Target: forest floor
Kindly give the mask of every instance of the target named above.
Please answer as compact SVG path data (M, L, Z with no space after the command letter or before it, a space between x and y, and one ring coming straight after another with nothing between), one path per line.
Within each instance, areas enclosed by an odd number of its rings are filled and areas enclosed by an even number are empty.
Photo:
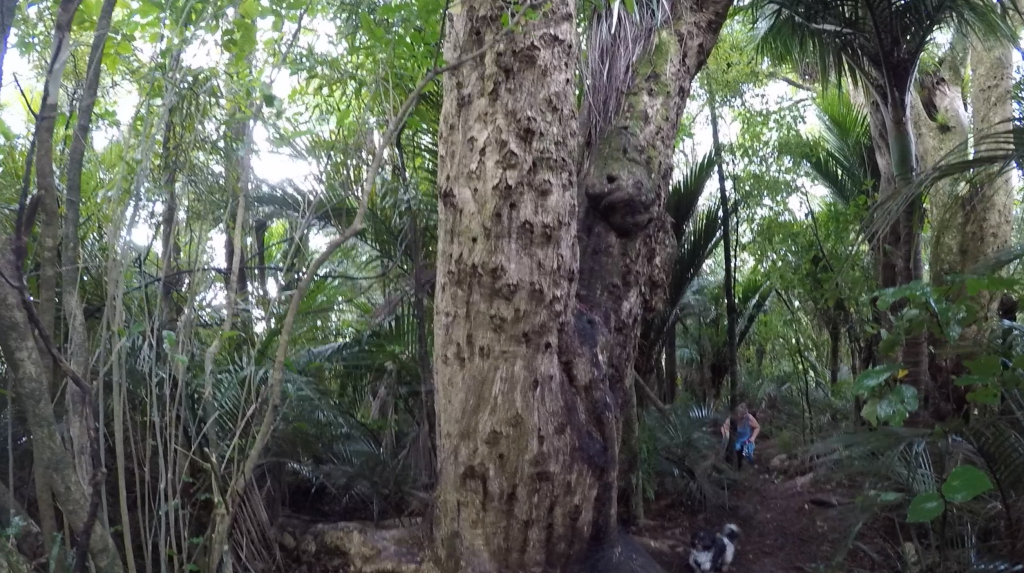
M757 465L742 469L739 489L729 492L729 507L702 515L668 504L654 507L633 534L669 573L688 571L689 536L701 526L720 530L725 523L735 523L742 530L737 545L737 554L731 570L737 573L839 572L854 569L873 571L871 563L861 551L841 552L854 525L851 504L857 492L836 483L818 483L811 475L789 478L778 476L767 467L774 454L770 446L759 443Z

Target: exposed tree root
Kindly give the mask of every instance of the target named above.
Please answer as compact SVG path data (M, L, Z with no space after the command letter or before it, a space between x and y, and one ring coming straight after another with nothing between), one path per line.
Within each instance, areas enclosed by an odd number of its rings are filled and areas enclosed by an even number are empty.
M423 556L425 548L425 529L420 526L386 529L353 522L310 524L295 520L286 520L279 524L278 538L283 558L295 567L295 573L420 573L423 569Z

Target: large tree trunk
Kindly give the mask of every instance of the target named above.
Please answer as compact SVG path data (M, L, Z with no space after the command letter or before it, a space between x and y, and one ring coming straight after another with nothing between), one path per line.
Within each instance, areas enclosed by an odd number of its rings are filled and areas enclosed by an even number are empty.
M1013 48L993 41L973 46L971 53L971 96L973 107L973 122L975 137L982 136L982 143L975 148L975 154L993 152L992 143L985 144L983 137L986 132L1009 129L1013 114ZM1012 171L1008 171L973 189L964 200L964 231L960 248L962 270L966 271L986 257L1010 244L1013 226L1014 192ZM980 302L990 318L995 316L1001 293L984 293Z
M585 142L589 159L576 195L575 20L574 3L559 1L521 32L500 37L507 7L492 0L475 0L453 14L445 49L449 62L495 41L484 57L446 76L439 160L439 240L435 332L435 366L438 420L439 483L435 519L435 539L441 571L563 571L618 550L616 484L620 413L630 385L640 308L639 288L647 278L642 255L650 245L648 224L662 208L671 169L670 153L691 80L706 60L730 3L680 2L673 8L679 18L672 28L659 32L649 65L638 68L636 86L625 95L623 110L597 141Z
M523 25L523 32L502 34L506 7L495 0L467 1L450 19L444 55L453 62L493 41L484 56L446 75L440 128L437 287L435 303L435 364L439 479L434 524L440 572L560 570L583 553L592 532L610 527L608 482L614 483L614 408L605 389L597 386L588 363L573 364L576 353L589 352L596 365L601 363L594 316L574 308L578 261L575 232L576 200L574 69L577 56L574 2L558 0L537 20Z
M967 145L968 123L962 91L958 86L963 83L966 47L959 35L937 69L919 77L920 92L910 94L918 164L923 171L951 154L962 160L967 158ZM930 279L933 284L941 285L947 282L949 276L960 271L960 245L962 241L964 215L959 196L959 183L949 179L931 188L928 195L931 232L930 255ZM929 343L936 350L930 357L930 375L932 386L928 408L933 419L946 419L951 411L961 408L956 403L965 404L963 388L953 385L953 375L962 369L959 353L948 347L943 336L928 335ZM949 298L957 298L957 292Z
M626 92L618 115L603 129L595 129L594 109L602 110L608 102L586 99L583 104L584 148L588 150L580 183L578 232L580 257L579 304L598 318L599 334L610 349L602 366L614 406L621 413L633 388L632 379L643 304L643 286L656 293L664 292L669 278L663 273L674 264L674 256L658 257L658 250L670 242L671 234L664 208L673 170L672 154L683 110L696 74L703 67L724 21L732 0L703 1L684 0L673 3L671 24L655 33L650 55L638 61L632 87ZM639 365L655 373L662 341L653 337L650 356ZM663 312L666 297L655 294L650 301L651 311ZM591 57L591 78L603 74L604 63ZM621 475L635 475L635 458L630 457ZM622 27L613 42L629 43L629 33ZM628 524L635 517L632 511L624 515ZM626 506L636 507L639 501L630 499ZM627 445L626 452L636 451L636 444ZM637 488L629 488L633 495L639 494Z
M959 87L964 79L963 57L958 55L965 48L959 40L944 57L940 66L933 71L921 75L919 80L920 92L911 93L912 117L918 164L921 170L926 170L948 154L956 153L966 160L968 124L963 96ZM940 285L947 276L959 270L959 247L963 221L963 213L957 197L958 186L956 181L950 180L931 188L928 197L931 226L930 259L929 269L931 281Z

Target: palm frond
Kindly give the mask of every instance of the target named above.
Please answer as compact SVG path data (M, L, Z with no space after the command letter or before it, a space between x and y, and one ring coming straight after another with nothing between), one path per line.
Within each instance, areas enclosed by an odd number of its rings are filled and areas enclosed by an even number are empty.
M994 179L1015 168L1024 158L1024 127L1019 123L1022 119L1018 118L1005 124L996 126L975 135L973 157L963 159L963 146L967 145L966 141L949 151L916 179L914 183L903 187L876 202L865 221L864 233L868 236L874 236L891 225L903 210L919 196L925 196L939 184L950 179L963 179L965 188L981 188Z
M708 181L714 173L717 164L714 152L709 152L698 161L690 165L688 169L683 175L680 181L673 185L666 200L666 210L672 219L672 230L677 242L681 241L685 230L696 209Z
M875 192L879 178L879 171L872 147L868 117L849 97L844 89L826 89L818 97L816 103L822 132L817 136L804 140L804 145L794 154L796 159L804 161L816 177L829 191L836 200L848 206L856 197Z
M717 432L710 431L714 410L710 404L677 402L669 407L668 413L663 416L659 413L657 420L646 418L644 425L652 432L657 460L657 468L660 480L667 489L694 504L705 507L723 505L726 499L727 469L722 460Z
M751 292L755 293L751 298L744 300L747 297L743 297L737 302L741 302L743 311L739 321L739 330L737 336L737 345L741 346L751 331L758 318L763 312L766 307L768 302L775 291L767 281L757 281L753 285L749 285L742 292L745 294ZM753 287L757 287L755 291Z
M721 224L720 209L717 200L698 212L691 222L690 228L685 232L679 241L677 255L669 286L669 311L665 323L659 331L661 336L674 325L687 294L699 275L704 264L721 240Z
M841 82L845 77L856 83L860 69L855 58L853 62L846 57L844 40L851 45L867 40L867 31L861 28L861 22L849 15L849 2L779 1L767 0L754 2L750 6L757 42L756 49L760 55L782 64L798 69L807 63L813 62L817 69L818 76L824 83Z
M978 0L760 0L753 3L761 53L792 64L816 60L822 79L840 81L845 77L864 80L872 89L880 102L905 104L921 57L937 30L948 27L972 37L993 38L1009 42L1015 41L1014 34L1000 14L995 3Z
M636 81L636 68L641 59L649 55L653 47L655 33L671 14L669 3L664 0L644 0L630 2L633 9L629 12L617 1L596 5L587 30L584 43L586 53L583 68L584 101L581 113L581 133L583 137L585 154L581 172L586 172L590 161L604 137L606 131L618 115L626 96Z

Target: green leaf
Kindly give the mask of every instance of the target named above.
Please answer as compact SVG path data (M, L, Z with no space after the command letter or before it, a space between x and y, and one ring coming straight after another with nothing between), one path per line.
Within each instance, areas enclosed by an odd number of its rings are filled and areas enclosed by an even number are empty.
M241 17L250 20L254 20L259 15L260 11L259 3L255 0L243 0L238 7L238 12Z
M946 500L953 503L960 503L968 501L992 489L993 486L989 478L983 471L972 465L962 465L953 469L942 486L942 493Z
M882 384L892 375L900 369L900 365L885 365L872 368L865 371L858 375L855 384L855 391L859 393L866 393L873 388Z
M877 408L877 415L880 420L896 426L901 426L911 412L916 411L919 405L918 392L913 386L901 384L895 387L884 397L879 402Z
M874 426L878 426L878 414L879 398L872 398L866 402L861 411L861 416L868 421Z
M1001 397L1001 392L999 388L989 386L980 388L968 393L966 398L969 402L977 404L994 405L999 405Z
M918 494L911 502L908 508L907 518L907 522L912 523L926 523L941 515L945 508L945 501L939 493L935 492Z
M991 384L993 380L989 377L968 374L955 378L954 384L958 386L966 386L979 385L983 386Z
M999 357L992 355L985 355L973 360L966 360L964 363L972 374L979 376L997 376L1001 374L1002 368Z
M138 16L142 18L149 18L157 15L163 12L163 8L162 3L150 0L142 0L139 6Z

